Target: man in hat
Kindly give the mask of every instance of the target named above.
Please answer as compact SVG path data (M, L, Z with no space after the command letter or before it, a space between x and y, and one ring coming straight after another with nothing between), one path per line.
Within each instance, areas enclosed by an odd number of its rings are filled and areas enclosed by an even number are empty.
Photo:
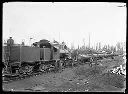
M12 46L14 43L14 41L11 36L10 39L7 40L7 44L8 46Z

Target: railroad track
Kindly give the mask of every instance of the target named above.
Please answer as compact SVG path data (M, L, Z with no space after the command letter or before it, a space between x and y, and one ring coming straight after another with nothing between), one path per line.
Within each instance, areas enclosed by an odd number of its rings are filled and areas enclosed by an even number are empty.
M42 72L40 71L32 73L28 74L30 73L26 74L23 74L19 75L21 74L15 75L5 75L7 74L3 75L2 74L3 82L4 83L9 83L15 81L21 80L24 79L34 76L42 75L42 74L55 73L63 71L65 69L69 67L66 67L62 69L57 71L55 70L48 71ZM74 65L74 67L75 67L75 66Z

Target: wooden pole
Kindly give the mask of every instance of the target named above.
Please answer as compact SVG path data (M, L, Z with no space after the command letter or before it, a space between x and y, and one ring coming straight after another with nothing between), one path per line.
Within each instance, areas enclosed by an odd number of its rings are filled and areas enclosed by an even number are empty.
M90 32L89 34L89 49L90 47Z

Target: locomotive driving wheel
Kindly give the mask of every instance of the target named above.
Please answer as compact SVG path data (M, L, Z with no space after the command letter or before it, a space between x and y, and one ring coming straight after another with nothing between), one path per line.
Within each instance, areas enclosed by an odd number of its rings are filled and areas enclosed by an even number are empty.
M27 74L32 72L33 68L33 66L27 65L28 66L24 66L19 69L19 72L23 74Z

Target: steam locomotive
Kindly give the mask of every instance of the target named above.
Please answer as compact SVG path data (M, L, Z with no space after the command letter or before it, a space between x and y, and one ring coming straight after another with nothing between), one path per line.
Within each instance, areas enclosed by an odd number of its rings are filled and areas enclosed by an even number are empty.
M33 44L32 46L26 46L21 44L19 45L14 44L14 40L11 38L7 40L7 45L3 46L3 62L6 68L5 67L7 74L12 75L26 74L30 74L34 72L41 71L39 72L44 72L54 70L59 70L60 67L62 67L62 65L66 65L64 63L64 60L67 60L68 56L68 52L64 52L64 49L60 49L60 45L58 44L50 43L50 41L44 39L34 43Z

